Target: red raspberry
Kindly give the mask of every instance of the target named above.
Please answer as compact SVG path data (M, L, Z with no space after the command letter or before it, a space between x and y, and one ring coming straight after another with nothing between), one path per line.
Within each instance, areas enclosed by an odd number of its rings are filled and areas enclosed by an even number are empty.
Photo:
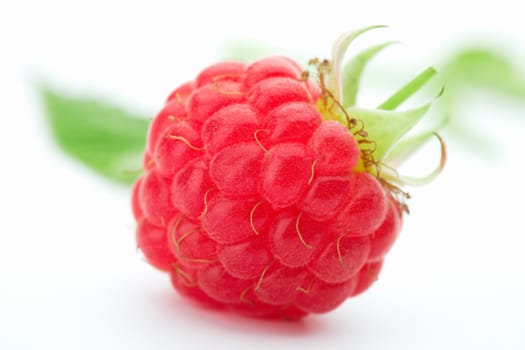
M344 125L334 121L325 121L315 104L320 91L302 80L300 67L286 58L274 57L258 61L249 66L234 62L219 63L204 70L193 84L186 84L177 90L191 90L171 98L152 124L148 143L154 164L137 183L134 198L134 211L139 223L138 244L148 260L155 266L172 274L173 283L182 293L207 302L211 299L247 314L276 317L301 317L308 312L326 312L336 307L355 292L358 285L369 285L376 278L377 272L371 275L366 272L372 262L381 261L399 230L400 218L396 203L385 192L376 178L366 173L353 171L361 153L356 140Z
M357 136L345 125L333 119L323 103L327 101L326 88L309 81L298 64L285 57L270 57L247 65L237 62L224 62L205 68L193 82L184 84L173 92L151 125L145 159L145 174L137 181L133 194L133 212L138 223L137 242L145 257L153 266L170 273L173 285L182 294L210 305L226 307L255 317L299 319L309 313L322 313L334 309L348 298L364 291L377 279L384 257L400 231L403 207L392 193L392 187L375 173L370 153L362 149Z

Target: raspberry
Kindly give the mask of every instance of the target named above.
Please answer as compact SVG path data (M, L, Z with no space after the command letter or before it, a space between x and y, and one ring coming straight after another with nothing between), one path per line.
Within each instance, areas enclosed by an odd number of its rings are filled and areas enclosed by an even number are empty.
M218 63L203 70L194 81L184 84L172 93L163 108L151 124L145 156L145 172L133 189L133 213L138 223L137 244L153 267L170 273L173 286L182 294L210 306L228 308L253 317L299 319L310 313L323 313L334 309L348 298L364 291L377 279L384 258L400 231L404 204L398 199L399 189L380 175L379 162L375 161L366 145L370 144L363 129L358 130L354 121L347 115L347 124L338 121L328 103L338 102L324 84L322 65L317 65L321 85L309 81L298 64L286 57L269 57L248 65L237 62Z

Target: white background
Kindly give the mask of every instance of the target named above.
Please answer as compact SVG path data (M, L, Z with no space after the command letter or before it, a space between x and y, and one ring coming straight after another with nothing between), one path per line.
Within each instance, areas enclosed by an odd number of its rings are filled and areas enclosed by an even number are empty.
M519 2L502 0L485 5L478 1L342 1L290 2L172 1L168 3L91 1L87 3L45 1L0 3L0 154L2 162L0 180L0 349L313 349L328 348L369 349L525 349L525 253L523 156L525 123L524 104L491 97L472 95L465 108L476 116L474 120L497 149L493 157L475 156L451 142L447 169L436 182L425 188L412 190L411 213L406 219L403 233L388 258L379 281L363 296L347 301L341 308L327 315L309 317L300 323L265 322L199 309L173 292L167 278L144 263L134 248L134 226L129 207L129 191L106 182L62 154L51 140L32 84L42 78L65 91L89 93L146 113L158 110L170 90L222 56L225 45L235 39L255 40L289 53L326 57L332 42L342 31L372 24L388 24L391 28L370 36L370 41L400 39L405 45L391 51L395 66L413 74L467 40L483 40L524 60L525 28Z

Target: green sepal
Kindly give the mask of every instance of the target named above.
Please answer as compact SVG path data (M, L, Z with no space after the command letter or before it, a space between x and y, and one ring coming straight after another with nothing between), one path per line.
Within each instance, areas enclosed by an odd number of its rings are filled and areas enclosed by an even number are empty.
M384 162L390 166L396 168L400 167L403 163L409 159L426 143L432 138L450 122L450 118L443 118L441 122L436 126L412 136L406 137L402 139L390 149L390 151L385 155Z
M396 144L388 153L385 157L384 162L390 166L396 168L400 166L412 156L427 142L434 136L435 132L431 131L427 131L422 133L409 137L403 139Z
M361 52L350 60L343 69L342 94L342 102L344 107L347 108L355 105L361 78L364 69L371 59L388 46L398 42L392 41L393 42L388 42L371 47Z
M433 181L442 171L445 165L447 157L446 152L446 147L444 142L437 132L427 131L401 141L393 148L384 161L387 170L383 173L384 178L392 182L402 185L424 185ZM408 159L424 144L429 141L431 137L435 137L439 140L440 146L440 160L436 167L427 175L417 177L404 175L396 171L391 171Z
M378 106L378 109L387 110L393 110L398 107L415 93L418 91L429 81L438 73L433 67L429 67L419 74L413 79L402 87L391 96L385 101Z
M381 161L393 146L409 131L416 125L429 109L434 101L431 101L421 106L413 109L402 111L391 111L375 109L368 109L353 107L347 109L347 112L350 117L361 121L364 125L364 129L368 135L367 138L375 143L374 159Z
M80 161L99 174L115 182L129 185L137 178L142 167L142 156L145 145L145 140L149 123L147 119L125 111L113 105L93 99L72 97L63 95L47 87L40 87L40 91L51 129L57 144L70 156Z
M332 51L332 71L331 69L328 85L329 90L333 92L336 99L340 100L342 93L342 81L340 80L341 72L341 65L345 54L350 44L358 37L368 31L374 29L387 27L384 25L373 25L375 26L370 26L353 31L342 34L336 41L333 46Z

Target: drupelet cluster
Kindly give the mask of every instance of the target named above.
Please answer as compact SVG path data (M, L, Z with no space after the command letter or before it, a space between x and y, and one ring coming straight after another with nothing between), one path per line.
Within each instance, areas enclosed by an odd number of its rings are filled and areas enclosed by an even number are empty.
M363 292L377 279L384 257L400 231L402 209L377 177L358 166L362 156L360 145L347 126L337 121L324 119L318 104L322 92L316 81L305 79L302 67L286 57L269 57L248 65L240 62L223 62L206 68L194 80L179 87L169 96L164 107L151 123L144 160L144 173L135 185L133 193L133 211L138 224L137 242L147 261L159 269L169 273L174 287L182 294L209 305L229 308L254 317L298 319L310 313L323 313L334 309L348 298Z

